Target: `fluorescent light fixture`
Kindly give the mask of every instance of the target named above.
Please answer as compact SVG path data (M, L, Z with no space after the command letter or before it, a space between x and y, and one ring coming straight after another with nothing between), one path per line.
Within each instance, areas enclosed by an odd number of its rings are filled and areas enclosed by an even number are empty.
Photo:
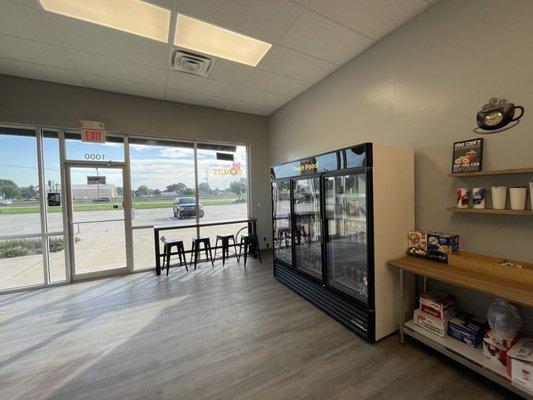
M177 19L176 32L174 43L175 45L187 49L192 50L252 66L256 66L261 60L272 45L268 43L192 18L178 13Z
M139 0L39 0L45 10L51 12L93 23L166 43L168 42L168 38L170 19L170 10Z

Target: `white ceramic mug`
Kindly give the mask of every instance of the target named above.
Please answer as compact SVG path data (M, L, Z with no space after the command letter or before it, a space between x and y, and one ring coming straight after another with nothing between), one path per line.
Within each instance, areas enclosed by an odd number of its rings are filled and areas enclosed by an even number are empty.
M525 210L526 206L527 192L527 187L514 187L510 188L510 197L511 209L514 210L521 211Z
M457 188L456 191L456 204L457 208L468 208L469 206L469 197L468 188Z
M491 188L493 209L499 210L503 210L506 209L507 201L507 187L505 186L492 186Z

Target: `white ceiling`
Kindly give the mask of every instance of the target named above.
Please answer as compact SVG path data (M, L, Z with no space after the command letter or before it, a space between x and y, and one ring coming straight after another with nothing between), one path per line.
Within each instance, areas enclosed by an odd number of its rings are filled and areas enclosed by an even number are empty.
M261 115L268 115L328 75L340 66L362 52L378 40L430 6L435 0L149 0L150 2L172 9L173 19L178 12L272 43L272 48L256 68L217 58L208 79L175 71L169 69L172 46L167 44L44 11L38 0L0 0L0 73L146 97L219 108Z

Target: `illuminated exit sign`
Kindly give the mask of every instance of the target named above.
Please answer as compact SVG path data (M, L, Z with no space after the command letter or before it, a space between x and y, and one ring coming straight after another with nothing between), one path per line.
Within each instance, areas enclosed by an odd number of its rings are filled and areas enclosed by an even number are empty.
M105 143L106 139L105 132L105 125L103 122L82 120L81 122L82 136L82 142L90 142Z

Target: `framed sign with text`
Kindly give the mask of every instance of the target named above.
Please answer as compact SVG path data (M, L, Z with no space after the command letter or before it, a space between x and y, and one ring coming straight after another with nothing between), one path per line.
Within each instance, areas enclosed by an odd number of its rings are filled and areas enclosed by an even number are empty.
M481 171L482 167L483 139L474 139L453 143L452 173L477 172Z

